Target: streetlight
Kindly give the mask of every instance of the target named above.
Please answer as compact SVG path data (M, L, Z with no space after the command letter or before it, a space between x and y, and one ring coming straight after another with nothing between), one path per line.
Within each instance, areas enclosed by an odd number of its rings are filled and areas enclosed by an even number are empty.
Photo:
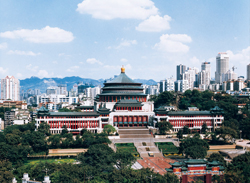
M241 136L242 130L240 130L240 138L241 140Z
M151 176L147 176L146 178L148 178L152 181L150 182L152 183L153 179L154 178L156 177L151 174Z

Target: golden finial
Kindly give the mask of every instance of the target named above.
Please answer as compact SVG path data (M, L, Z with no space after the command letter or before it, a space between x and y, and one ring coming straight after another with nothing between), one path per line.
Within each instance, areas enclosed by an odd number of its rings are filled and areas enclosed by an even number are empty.
M122 64L121 73L125 73L125 69L123 65Z

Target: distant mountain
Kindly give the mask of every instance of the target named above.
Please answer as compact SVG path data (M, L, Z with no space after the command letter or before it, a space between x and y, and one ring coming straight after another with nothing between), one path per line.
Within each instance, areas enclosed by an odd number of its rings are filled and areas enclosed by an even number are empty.
M41 93L47 92L46 91L47 87L54 86L56 86L60 84L67 84L67 88L68 90L72 89L72 88L74 84L83 83L83 84L87 83L91 85L97 86L99 85L103 86L104 79L100 79L98 80L87 78L83 78L75 76L62 78L43 78L41 79L37 77L32 76L31 78L27 78L23 80L20 80L21 91L22 90L24 90L25 91L29 89L40 89ZM158 83L151 79L149 80L140 79L136 79L133 81L140 83L150 85L154 85Z
M151 79L147 80L143 79L134 79L134 81L140 83L148 85L157 85L157 82Z

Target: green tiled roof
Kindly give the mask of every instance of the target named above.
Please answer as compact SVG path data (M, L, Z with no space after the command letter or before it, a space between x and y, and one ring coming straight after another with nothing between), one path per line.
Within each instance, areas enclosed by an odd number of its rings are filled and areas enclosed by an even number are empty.
M101 106L98 110L99 113L102 114L109 114L110 113L110 109L106 108L106 104L105 102L103 107L101 103Z
M174 167L179 167L183 166L183 163L181 162L173 162L175 163L170 163L170 165L172 165Z
M144 105L142 103L134 99L135 100L125 100L123 99L119 101L114 105L117 107L141 107Z
M135 82L124 73L120 73L120 75L111 81L106 82L108 83L137 83Z
M36 111L41 112L47 112L50 111L43 106Z
M187 164L207 164L207 161L202 159L190 159L186 161L183 161Z
M182 115L211 115L210 111L169 111L168 114L169 116Z
M223 164L221 162L217 161L211 161L213 162L208 162L209 165L213 166L217 166Z
M52 116L98 116L100 115L96 112L50 112L49 115Z

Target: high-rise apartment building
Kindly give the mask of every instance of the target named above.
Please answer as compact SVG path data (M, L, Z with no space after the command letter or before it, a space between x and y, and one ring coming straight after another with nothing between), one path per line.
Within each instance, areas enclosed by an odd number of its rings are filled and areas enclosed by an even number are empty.
M189 85L189 88L192 90L195 86L196 88L196 85L197 77L196 77L199 71L199 69L194 67L195 68L188 68L183 74L183 80L187 80Z
M248 64L247 67L247 80L250 80L250 64Z
M210 62L203 62L201 66L201 72L198 73L198 80L199 88L202 87L202 88L207 89L210 84L211 76L211 67Z
M223 83L221 82L225 81L224 74L226 74L226 73L229 69L229 55L228 57L227 53L218 53L217 57L216 58L216 66L215 79L216 83Z
M7 100L5 99L10 99L14 101L16 101L20 100L20 83L18 79L17 79L13 76L6 76L6 78L5 79L1 79L1 99Z
M160 83L160 93L164 92L165 91L174 91L175 89L174 84L175 80L172 78L168 78L170 79L161 80Z
M186 70L186 66L181 64L179 65L177 65L176 76L176 80L182 80L183 78L183 74Z

